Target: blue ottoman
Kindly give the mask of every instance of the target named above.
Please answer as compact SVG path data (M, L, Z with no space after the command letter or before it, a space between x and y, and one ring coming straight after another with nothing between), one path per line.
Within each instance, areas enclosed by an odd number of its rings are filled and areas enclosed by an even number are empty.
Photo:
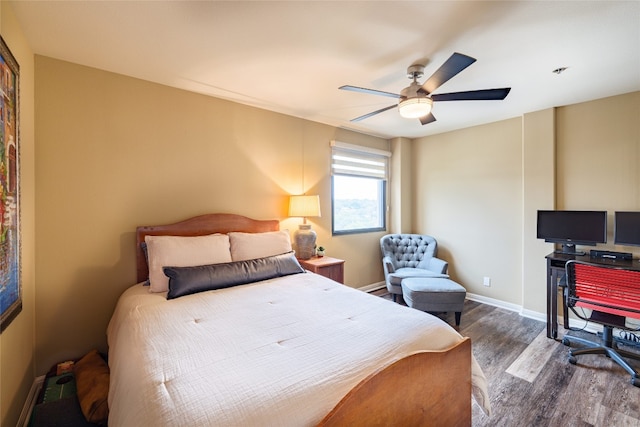
M435 278L415 277L403 279L401 283L404 300L408 306L426 312L446 312L453 311L455 314L455 320L456 326L460 326L460 320L466 296L466 289L459 284L447 278Z

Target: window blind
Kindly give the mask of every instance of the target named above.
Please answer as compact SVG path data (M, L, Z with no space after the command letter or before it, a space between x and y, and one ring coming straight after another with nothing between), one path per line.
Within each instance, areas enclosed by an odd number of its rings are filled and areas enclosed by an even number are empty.
M389 162L390 152L335 141L331 141L332 150L331 167L331 175L344 175L375 178L384 180L388 180L389 168Z

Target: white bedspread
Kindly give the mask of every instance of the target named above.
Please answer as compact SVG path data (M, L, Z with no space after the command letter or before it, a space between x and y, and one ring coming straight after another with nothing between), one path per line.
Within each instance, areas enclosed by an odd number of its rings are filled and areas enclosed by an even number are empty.
M307 426L316 424L360 381L380 367L417 351L445 349L460 341L462 336L440 319L336 283L319 275L306 273L168 300L165 293L151 294L145 286L135 285L122 294L108 328L109 360L111 379L109 394L109 426ZM473 359L474 393L486 379Z

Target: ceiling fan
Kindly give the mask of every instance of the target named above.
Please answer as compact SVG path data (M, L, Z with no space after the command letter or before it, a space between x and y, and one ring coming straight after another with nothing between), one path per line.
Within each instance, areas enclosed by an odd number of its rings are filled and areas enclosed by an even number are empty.
M414 64L407 68L407 76L414 81L399 94L347 85L339 87L339 89L385 96L395 98L399 100L397 105L401 115L406 118L418 118L423 125L436 121L431 111L434 102L449 101L482 100L503 100L509 93L511 88L488 89L438 94L432 94L436 89L476 61L476 59L456 52L421 85L417 80L424 75L424 65ZM395 104L358 117L351 120L353 122L360 121L393 108Z

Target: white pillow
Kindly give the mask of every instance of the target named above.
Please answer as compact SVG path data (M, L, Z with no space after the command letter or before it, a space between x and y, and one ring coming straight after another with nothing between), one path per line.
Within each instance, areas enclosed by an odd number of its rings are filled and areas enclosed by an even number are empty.
M188 237L178 236L145 236L149 269L150 292L168 292L168 278L163 271L163 267L184 267L231 262L229 237L223 234Z
M289 232L285 230L271 232L253 233L229 232L231 257L234 262L260 258L282 254L292 250Z

